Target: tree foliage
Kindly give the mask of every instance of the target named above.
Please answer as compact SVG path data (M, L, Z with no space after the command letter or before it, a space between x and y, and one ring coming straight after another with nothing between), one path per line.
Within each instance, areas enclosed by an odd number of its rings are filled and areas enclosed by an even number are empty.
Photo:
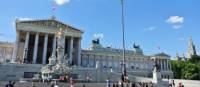
M172 68L173 74L174 72L174 77L177 79L181 79L196 80L200 80L199 76L200 68L200 56L196 55L195 55L193 56L192 57L192 58L186 61L182 61L174 60L171 61Z

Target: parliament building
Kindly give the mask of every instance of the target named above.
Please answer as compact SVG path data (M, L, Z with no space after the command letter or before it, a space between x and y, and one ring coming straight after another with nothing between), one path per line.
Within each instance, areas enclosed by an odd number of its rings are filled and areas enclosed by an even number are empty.
M81 49L81 41L83 37L82 36L84 32L82 30L57 20L56 18L48 18L50 19L28 20L24 20L16 19L16 40L13 47L14 47L12 54L11 63L19 64L22 65L35 66L37 65L41 67L48 64L48 60L52 55L56 55L57 46L55 33L59 31L59 28L66 29L64 43L65 44L63 57L70 61L62 61L67 62L72 66L86 67L90 68L91 67L95 67L98 60L101 70L111 70L112 72L121 73L123 55L122 57L123 50L110 47L105 47L101 44L99 39L92 40L89 49ZM143 51L139 45L133 44L133 49L125 50L125 54L126 64L127 73L131 75L143 77L152 77L152 72L155 64L158 64L161 72L162 78L173 78L173 74L169 60L170 60L170 56L164 53L160 53L152 55L143 55ZM34 72L39 72L38 70Z

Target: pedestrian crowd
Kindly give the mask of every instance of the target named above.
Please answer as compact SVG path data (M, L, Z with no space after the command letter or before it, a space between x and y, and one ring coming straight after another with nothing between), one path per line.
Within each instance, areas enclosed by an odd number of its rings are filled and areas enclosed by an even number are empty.
M184 87L184 86L181 82L177 85L179 86L176 86L174 80L170 80L172 81L169 81L169 87Z

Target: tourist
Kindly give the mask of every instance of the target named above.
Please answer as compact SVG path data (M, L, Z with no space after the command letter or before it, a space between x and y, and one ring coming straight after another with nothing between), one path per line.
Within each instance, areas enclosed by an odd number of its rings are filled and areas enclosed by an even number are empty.
M111 82L110 78L107 78L106 83L107 81L107 87L111 87Z
M119 84L116 84L116 87L119 87Z
M52 80L51 85L51 87L54 87L54 82Z
M116 87L114 83L113 82L113 87Z
M180 82L178 87L183 87L185 86L181 83Z
M47 77L43 75L42 76L43 84L47 79Z
M55 87L59 87L57 83L53 86Z
M70 87L74 87L74 81L72 77L70 77Z
M88 76L86 78L88 84L90 80L90 77Z
M175 87L175 83L173 79L172 82L172 87Z
M7 83L5 87L14 87L14 81L12 84L12 81L9 81L8 85Z
M124 87L124 83L122 81L121 83L121 87Z
M84 83L83 86L84 87L86 87Z
M180 82L178 87L182 87L182 84Z
M148 87L153 87L153 83L151 82L150 81L150 86Z
M131 87L135 87L135 83L131 83Z
M127 83L126 82L125 87L129 87L129 83Z
M66 77L66 82L70 81L68 80L68 76L66 74L65 79Z
M32 87L36 87L34 85L34 82L32 82Z

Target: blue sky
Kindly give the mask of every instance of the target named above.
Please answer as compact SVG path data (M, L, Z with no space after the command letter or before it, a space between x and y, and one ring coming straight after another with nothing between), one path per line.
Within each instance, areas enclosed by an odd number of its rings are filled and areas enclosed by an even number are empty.
M200 27L200 9L199 0L125 0L125 34L126 47L130 49L135 41L139 44L146 54L152 54L160 52L164 52L174 56L177 51L181 54L186 53L187 47L187 41L191 35L196 46L197 51L200 51L200 41L199 37ZM100 34L104 36L100 42L105 46L110 46L118 48L120 47L122 48L121 28L120 9L120 0L66 0L66 3L61 4L63 5L57 4L55 13L57 19L67 24L73 25L78 28L84 29L85 32L83 36L82 43L82 48L88 48L91 42L91 40L95 38L93 34ZM21 18L44 19L52 17L52 4L56 2L53 0L2 0L0 7L0 41L15 41L15 28L13 24L16 18ZM158 50L157 46L160 46L161 50Z

